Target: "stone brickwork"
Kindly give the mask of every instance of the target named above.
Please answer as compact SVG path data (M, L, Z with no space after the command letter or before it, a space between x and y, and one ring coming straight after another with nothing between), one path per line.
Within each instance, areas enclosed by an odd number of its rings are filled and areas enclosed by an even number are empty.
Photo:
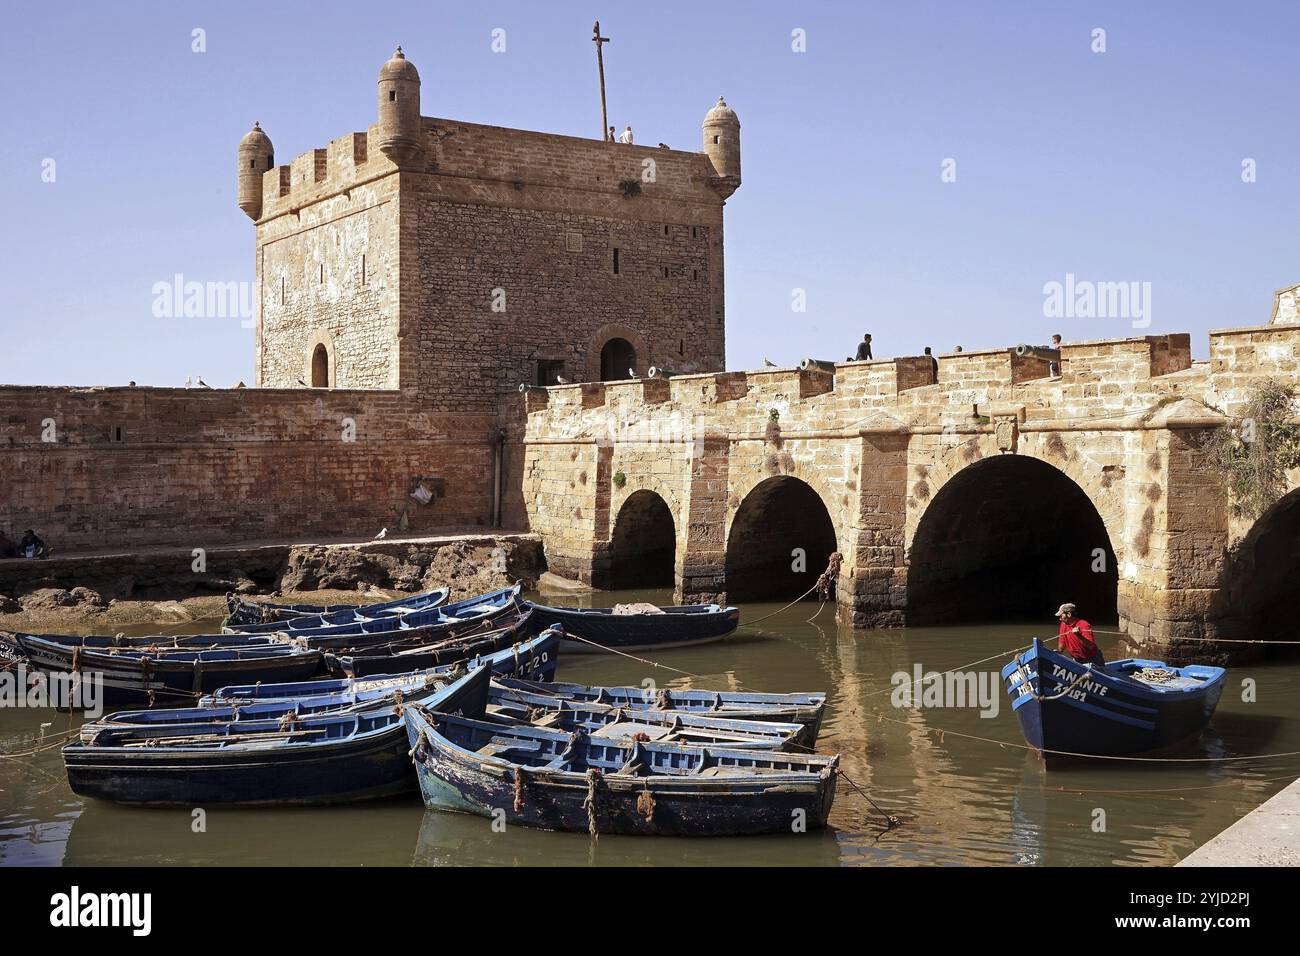
M1221 487L1197 450L1198 438L1239 411L1251 386L1267 377L1300 378L1300 326L1272 326L1212 333L1210 362L1192 362L1188 335L1162 335L1064 345L1059 378L1006 350L941 355L935 382L927 358L841 363L831 376L814 368L677 376L651 390L652 381L605 384L598 395L579 386L555 387L525 395L520 408L527 417L520 503L562 570L588 580L598 575L626 498L643 488L659 493L674 518L678 593L683 599L725 595L728 564L738 566L737 517L756 490L769 495L773 479L795 478L817 494L844 560L837 597L845 617L866 626L930 619L933 608L908 605L912 597L997 566L1000 554L1050 554L1063 534L1083 575L1098 554L1114 589L1121 623L1133 639L1175 646L1180 638L1221 638L1236 626L1221 593L1228 551L1250 531L1231 522ZM1067 586L1030 575L1000 586L1034 592ZM1055 512L1069 507L1085 521L1065 527ZM754 537L754 526L743 521L742 535Z
M436 527L485 525L490 517L492 466L489 436L496 422L493 416L448 415L417 411L400 393L338 390L196 390L140 388L32 388L0 387L5 416L0 428L0 483L5 489L4 531L34 527L60 552L168 543L204 545L296 535L373 535L386 526L395 534L404 522L412 533ZM426 507L408 498L420 477L436 496Z

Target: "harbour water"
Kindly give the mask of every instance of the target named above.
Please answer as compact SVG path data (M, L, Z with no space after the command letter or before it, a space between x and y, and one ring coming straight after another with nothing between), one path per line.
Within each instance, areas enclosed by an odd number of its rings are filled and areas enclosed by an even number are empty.
M34 755L0 759L0 866L57 865L615 865L1172 865L1300 775L1300 757L1162 764L1094 762L1045 775L1027 749L996 675L1015 647L1054 632L1054 623L858 631L835 626L831 609L803 603L719 643L657 653L658 667L610 654L561 656L559 678L568 681L763 691L826 690L828 709L817 750L843 753L843 770L901 825L886 830L878 813L841 780L829 830L775 837L697 840L603 837L594 845L586 836L515 829L495 833L486 818L425 812L417 797L344 807L244 810L208 806L200 822L190 810L141 809L80 800L68 788L57 743L81 718L53 711L0 708L0 752L40 751ZM1192 756L1217 757L1300 752L1300 658L1233 668L1213 723ZM978 700L965 707L895 707L893 674L960 668L982 658L992 658L968 670L990 673L997 715L982 716ZM634 600L671 601L665 591L594 594L595 604ZM742 619L756 620L777 607L749 603ZM1117 656L1116 637L1099 637L1107 657ZM201 622L189 631L209 630L218 622Z

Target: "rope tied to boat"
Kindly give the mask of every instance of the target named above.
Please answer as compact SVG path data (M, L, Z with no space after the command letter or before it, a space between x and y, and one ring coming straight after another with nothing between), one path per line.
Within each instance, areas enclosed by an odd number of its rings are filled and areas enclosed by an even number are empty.
M1132 675L1134 679L1153 684L1170 682L1176 680L1180 675L1174 670L1163 667L1148 667L1141 667Z
M1064 686L1061 690L1054 694L1049 696L1042 695L1034 691L1032 683L1030 685L1030 689L1035 699L1041 702L1056 700L1068 694L1081 682L1094 674L1088 665L1084 665L1084 670L1068 685ZM1042 675L1040 670L1039 676L1041 680Z
M587 786L587 794L582 806L587 812L589 833L593 841L599 839L599 829L597 817L597 797L599 784L603 777L602 771L597 768L589 768L586 774Z
M887 830L901 825L900 819L896 816L887 813L874 802L870 795L841 769L837 767L835 773L844 780L884 818Z
M514 796L513 809L516 814L521 813L524 808L525 789L527 784L525 767L521 765L516 765L514 772Z
M636 805L637 812L642 814L647 824L652 824L655 810L655 798L649 787L649 780L647 779L645 787L638 795Z

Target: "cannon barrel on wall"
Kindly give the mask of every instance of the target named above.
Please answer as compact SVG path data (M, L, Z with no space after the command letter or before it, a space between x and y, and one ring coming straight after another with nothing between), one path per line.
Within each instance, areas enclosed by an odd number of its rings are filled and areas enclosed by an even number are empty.
M1060 350L1044 346L1034 346L1026 344L1018 344L1013 351L1019 357L1031 357L1051 362L1058 362L1060 358Z
M835 370L835 362L827 360L819 360L811 358L804 358L799 365L800 369L806 371L814 369L833 373Z

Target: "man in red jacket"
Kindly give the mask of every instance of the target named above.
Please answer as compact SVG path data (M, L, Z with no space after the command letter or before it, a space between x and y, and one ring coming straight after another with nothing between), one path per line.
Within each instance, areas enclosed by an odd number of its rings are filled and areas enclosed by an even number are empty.
M1076 616L1076 606L1070 602L1060 606L1056 615L1060 621L1059 636L1059 650L1079 662L1091 664L1098 667L1104 665L1105 660L1093 637L1091 626L1088 622Z

